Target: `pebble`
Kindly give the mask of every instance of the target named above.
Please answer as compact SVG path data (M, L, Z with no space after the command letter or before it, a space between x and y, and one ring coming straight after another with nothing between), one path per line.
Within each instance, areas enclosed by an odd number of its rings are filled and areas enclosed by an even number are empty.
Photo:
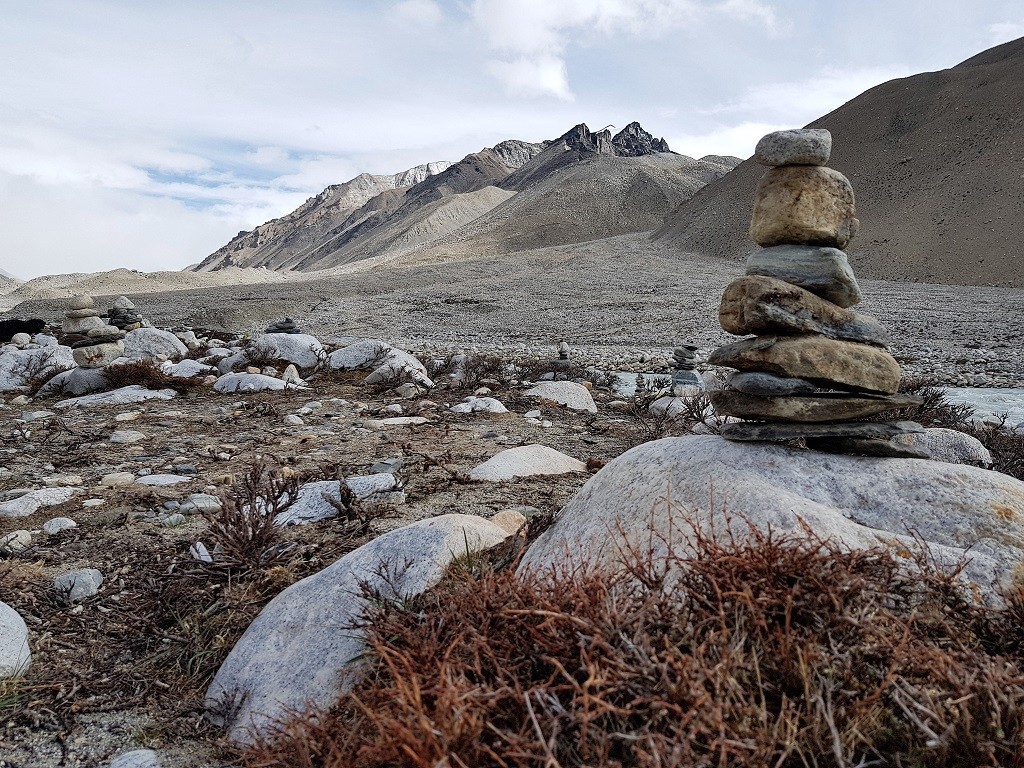
M301 417L293 414L288 414L283 419L283 424L290 426L302 426L306 423L304 421Z
M161 525L166 528L177 527L184 525L187 521L186 516L180 513L174 513L164 517L161 521Z
M77 523L73 519L65 517L57 517L49 520L43 524L42 530L47 534L52 535L62 531L77 527Z
M145 440L147 436L141 432L133 430L117 430L110 435L107 441L117 444L131 444Z
M65 596L69 602L74 602L96 595L103 581L103 575L99 570L92 568L85 568L58 575L54 580L54 589Z
M81 486L84 482L83 478L78 475L55 475L43 478L42 482L47 486L51 487L56 486Z

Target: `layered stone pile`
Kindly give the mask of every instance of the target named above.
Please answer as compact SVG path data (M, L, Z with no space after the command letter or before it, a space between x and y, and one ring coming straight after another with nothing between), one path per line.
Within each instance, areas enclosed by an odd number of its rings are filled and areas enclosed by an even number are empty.
M696 372L696 365L695 356L699 347L692 345L684 345L673 350L673 364L674 368L671 378L673 394L678 387L703 387L702 379Z
M860 301L861 291L843 250L858 231L853 187L841 173L827 167L832 139L827 129L779 131L763 137L756 147L756 161L770 167L757 189L749 236L762 248L748 256L745 276L734 281L723 291L719 322L728 333L756 336L718 348L708 359L711 364L737 369L723 388L710 395L717 413L745 420L725 426L722 436L739 441L779 441L803 437L808 447L831 452L923 457L919 450L889 442L895 436L924 430L913 422L858 421L919 402L917 398L897 395L901 373L899 364L886 349L887 332L877 320L849 309Z
M124 354L124 332L120 329L104 322L91 296L81 295L72 298L62 326L65 335L64 342L71 347L74 361L80 368L103 368Z
M110 324L122 331L127 332L143 327L146 321L137 310L136 306L127 297L119 296L107 312Z
M295 321L290 317L286 317L272 324L266 329L265 333L270 334L301 334L302 332L298 327Z

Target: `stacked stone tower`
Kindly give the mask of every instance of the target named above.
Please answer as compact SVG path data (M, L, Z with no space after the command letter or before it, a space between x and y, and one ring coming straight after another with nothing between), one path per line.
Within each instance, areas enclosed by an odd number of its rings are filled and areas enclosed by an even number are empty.
M70 343L74 361L80 368L102 368L124 354L124 333L117 327L107 324L102 320L92 297L87 295L72 297L62 328L66 335L65 341Z
M727 379L726 387L710 394L717 413L746 420L725 426L722 436L741 441L777 441L803 437L808 447L833 452L923 457L920 451L890 442L897 435L923 430L912 422L859 421L867 417L920 402L917 398L897 395L901 372L898 363L887 351L887 332L876 319L850 310L861 298L859 287L843 250L858 231L853 187L841 173L827 167L832 141L827 129L779 131L763 137L756 147L756 161L770 167L757 189L749 235L761 248L748 256L745 276L734 281L724 290L720 310L721 327L732 334L756 336L715 349L708 362L738 370Z

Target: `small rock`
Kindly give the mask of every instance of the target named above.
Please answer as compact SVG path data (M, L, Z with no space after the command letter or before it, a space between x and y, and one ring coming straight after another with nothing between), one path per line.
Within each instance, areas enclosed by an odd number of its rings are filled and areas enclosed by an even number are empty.
M131 444L145 440L147 436L142 432L131 430L117 430L110 435L107 442L118 444Z
M6 534L0 535L0 552L14 553L23 551L31 545L32 539L31 532L26 530L16 530Z
M0 602L0 681L19 677L27 671L31 662L31 653L29 645L29 634L26 624L18 612L4 602Z
M158 753L149 749L139 749L120 754L111 760L109 764L109 768L161 768L161 764L158 757Z
M186 516L180 513L175 513L168 515L161 520L161 525L166 528L179 527L187 523L188 520Z
M527 522L527 518L521 513L512 509L506 509L498 512L490 518L490 521L510 534L516 534Z
M186 482L193 479L187 476L172 474L152 474L140 477L134 482L137 484L152 486L168 486Z
M283 423L288 426L302 426L305 424L304 420L300 417L293 414L289 414L283 417Z
M54 588L70 602L74 602L96 595L103 581L103 575L99 570L91 568L72 571L58 576L54 580Z
M73 519L65 517L58 517L48 520L42 527L43 531L49 535L53 535L62 531L77 527L77 523Z
M116 472L109 473L101 477L100 481L100 485L104 487L113 487L127 485L134 483L136 479L135 475L130 472ZM91 506L93 505L86 501L85 506Z
M773 132L766 135L759 140L755 148L755 161L767 166L802 165L825 166L829 160L832 144L832 134L826 129L794 129Z

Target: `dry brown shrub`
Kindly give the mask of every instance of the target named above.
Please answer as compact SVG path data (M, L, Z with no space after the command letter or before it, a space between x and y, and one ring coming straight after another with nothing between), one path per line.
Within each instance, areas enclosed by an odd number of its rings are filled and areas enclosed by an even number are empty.
M155 362L148 360L140 360L132 362L110 366L103 369L103 374L111 389L133 385L137 385L152 389L172 389L180 393L206 388L203 382L203 376L185 378L171 376L163 372Z
M381 601L367 630L377 662L372 674L330 711L296 717L241 757L246 766L265 768L413 767L726 766L1024 766L1023 593L1012 596L1002 612L975 604L957 586L956 574L939 573L922 560L914 574L884 551L846 552L817 540L753 534L744 540L698 540L695 558L673 558L667 570L640 559L618 577L595 571L574 577L518 577L512 570L461 569L432 591L407 602Z

